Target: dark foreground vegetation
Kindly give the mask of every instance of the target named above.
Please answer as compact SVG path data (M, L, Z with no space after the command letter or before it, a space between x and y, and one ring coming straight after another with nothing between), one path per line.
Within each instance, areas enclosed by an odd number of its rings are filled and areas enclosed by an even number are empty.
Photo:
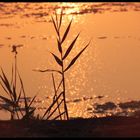
M31 120L25 121L21 120L5 121L0 121L0 137L139 137L140 135L140 118L130 117L113 116L111 117L96 118L84 119L80 118L67 120L39 120Z

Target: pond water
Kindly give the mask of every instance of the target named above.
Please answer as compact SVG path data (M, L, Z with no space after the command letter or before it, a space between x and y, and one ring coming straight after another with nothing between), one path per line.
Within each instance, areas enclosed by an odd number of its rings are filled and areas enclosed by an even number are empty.
M69 112L71 117L90 117L96 115L88 112L87 108L91 108L92 105L96 103L104 103L110 101L117 103L140 99L140 85L139 87L140 79L140 21L140 3L132 2L113 2L115 3L107 2L75 3L62 2L52 3L47 3L43 2L39 3L24 3L20 2L10 3L6 3L0 2L0 65L10 78L13 59L14 58L10 46L21 44L24 46L19 48L17 57L18 61L18 69L23 80L26 92L29 97L33 97L38 91L39 93L35 105L38 109L39 113L42 114L48 106L54 93L53 89L53 85L51 77L51 73L41 73L33 71L35 69L39 69L43 70L49 68L56 69L60 68L56 64L50 52L58 53L57 48L56 35L50 16L54 14L54 10L59 14L62 8L64 13L62 27L62 34L73 16L73 21L70 33L65 43L64 50L68 46L75 36L80 32L81 33L73 50L68 57L68 58L65 64L66 66L69 62L85 45L90 39L91 41L89 46L76 63L66 74L66 94ZM5 111L0 118L5 119L7 118ZM59 82L59 77L55 74L56 81ZM103 96L103 98L98 98L98 96Z

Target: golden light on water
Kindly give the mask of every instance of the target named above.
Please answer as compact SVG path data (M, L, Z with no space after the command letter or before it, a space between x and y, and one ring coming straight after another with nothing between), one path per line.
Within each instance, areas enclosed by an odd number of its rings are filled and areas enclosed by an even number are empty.
M77 3L70 3L62 2L61 5L63 7L69 7L67 10L66 8L64 12L67 16L68 15L72 13L79 13L81 7L79 7L83 4ZM59 8L59 10L60 10L60 9Z
M59 15L62 8L64 12L62 27L62 35L71 18L73 18L72 26L66 42L64 42L64 48L65 50L80 31L81 33L73 50L68 57L65 65L68 65L70 60L78 53L91 38L93 38L91 45L88 48L80 57L80 58L66 76L67 98L74 102L68 103L71 117L76 116L85 117L94 116L95 115L91 109L89 114L87 108L96 102L101 103L112 101L117 104L122 101L140 99L140 95L139 93L140 89L139 85L140 81L140 68L139 62L140 58L139 54L140 48L139 46L140 42L140 4L138 3L69 3L62 2L58 3L1 3L0 16L0 32L1 30L0 39L0 64L10 76L13 57L8 46L15 44L23 44L22 49L19 49L18 58L18 65L21 72L28 96L33 96L39 89L39 97L41 97L41 106L45 107L49 103L54 92L52 88L51 76L47 73L37 73L33 72L33 69L59 68L56 65L49 52L50 51L57 53L56 48L57 43L56 40L56 36L50 17L56 11ZM93 99L87 101L83 100L83 96L88 97L92 97ZM97 117L103 115L97 113ZM60 79L56 76L56 81ZM46 100L45 96L50 97ZM41 108L38 110L43 112ZM111 115L110 111L107 115ZM102 96L104 98L97 98ZM38 107L39 104L35 103Z

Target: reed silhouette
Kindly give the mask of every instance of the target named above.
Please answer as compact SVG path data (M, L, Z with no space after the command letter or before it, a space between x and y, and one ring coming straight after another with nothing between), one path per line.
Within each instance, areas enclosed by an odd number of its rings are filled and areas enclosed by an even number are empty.
M65 60L72 50L80 34L80 33L76 36L68 47L66 51L64 52L63 48L63 44L65 41L70 31L71 27L71 25L73 20L72 18L68 25L62 37L61 34L61 28L63 20L63 12L62 10L59 18L58 15L55 11L55 20L53 16L51 16L51 19L57 35L56 39L57 41L57 48L59 52L60 56L59 58L55 53L50 52L54 58L56 62L60 67L60 70L54 70L50 69L42 70L38 70L36 71L43 72L56 72L60 74L61 78L60 83L59 83L57 88L56 89L54 77L52 73L52 76L53 82L55 94L54 98L52 103L46 111L43 116L42 119L46 116L48 117L45 119L49 119L56 111L57 110L59 111L59 115L52 119L58 119L56 118L64 119L69 120L69 115L67 107L66 98L66 89L65 74L75 63L80 56L85 50L88 46L89 46L90 42L73 58L72 59L68 65L69 66L64 67ZM63 102L63 112L60 111L60 106ZM62 89L62 90L59 94L58 91L61 85ZM57 105L57 106L52 112L52 109L56 103ZM59 102L60 97L61 99ZM63 118L62 117L63 114ZM62 95L62 98L61 97Z
M54 58L56 62L60 67L60 70L51 69L43 70L38 70L36 71L43 72L51 72L52 74L52 79L54 91L53 101L52 102L47 109L42 117L38 116L38 118L43 119L44 119L45 116L48 121L51 117L53 117L52 121L53 120L60 118L60 120L64 119L65 120L69 120L69 115L67 107L66 98L66 89L65 74L75 63L80 56L90 44L90 42L74 57L72 59L66 67L64 67L65 60L72 50L80 34L80 33L76 36L68 47L66 51L64 53L63 47L63 43L66 39L70 31L71 26L73 19L70 21L62 37L61 35L61 31L60 31L63 19L63 12L62 10L60 16L58 19L58 15L55 11L55 21L53 16L51 16L52 22L56 32L57 36L57 48L59 52L60 56L59 58L55 53L50 52ZM8 96L9 97L7 97L0 95L0 99L8 105L8 107L2 106L3 108L11 113L11 120L15 119L19 119L28 120L32 118L36 118L33 115L36 109L36 108L31 106L35 99L37 95L35 95L29 103L27 100L27 95L26 95L23 82L18 70L17 65L17 55L18 53L17 48L21 47L23 45L13 45L12 48L12 52L14 55L14 65L12 65L12 77L10 81L2 68L1 69L0 80L0 84L4 91ZM58 86L56 86L56 80L55 82L54 72L58 73L61 77L61 79L59 82ZM25 99L23 101L24 107L22 107L19 103L21 99ZM55 112L58 111L58 115L54 116ZM61 86L62 91L60 93L59 90ZM19 84L18 86L16 85Z
M8 106L2 106L2 108L10 112L11 114L11 120L18 119L25 119L27 120L34 116L33 115L35 108L31 107L32 104L36 97L36 94L30 102L27 101L27 94L26 96L25 91L22 79L18 71L17 64L17 55L18 53L17 48L22 46L20 45L13 45L12 48L12 52L14 55L14 65L12 65L12 76L10 81L8 78L8 77L2 68L1 69L0 80L0 84L4 92L4 94L7 94L8 97L4 96L4 95L0 95L0 99L2 99L2 101ZM23 104L24 102L24 106L23 108L20 104L21 97L22 98L24 99ZM17 86L17 84L19 84L18 86L20 87L18 91ZM18 81L20 82L17 82Z

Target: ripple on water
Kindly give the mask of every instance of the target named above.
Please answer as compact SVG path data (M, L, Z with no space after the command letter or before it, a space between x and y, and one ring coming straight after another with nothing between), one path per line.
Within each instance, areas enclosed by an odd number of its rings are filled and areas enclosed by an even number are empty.
M130 3L124 2L115 3L111 2L106 3L102 2L94 3L56 3L18 3L5 3L1 2L0 5L0 12L1 18L12 18L12 17L17 15L23 18L33 18L37 19L39 18L43 18L47 16L51 13L54 13L54 10L60 11L61 7L63 10L65 15L66 14L73 14L78 15L76 14L83 15L81 14L95 13L93 14L99 13L103 13L107 11L112 12L125 12L131 10L136 11L140 11L140 4L135 2ZM45 18L44 21L41 22L46 22Z

